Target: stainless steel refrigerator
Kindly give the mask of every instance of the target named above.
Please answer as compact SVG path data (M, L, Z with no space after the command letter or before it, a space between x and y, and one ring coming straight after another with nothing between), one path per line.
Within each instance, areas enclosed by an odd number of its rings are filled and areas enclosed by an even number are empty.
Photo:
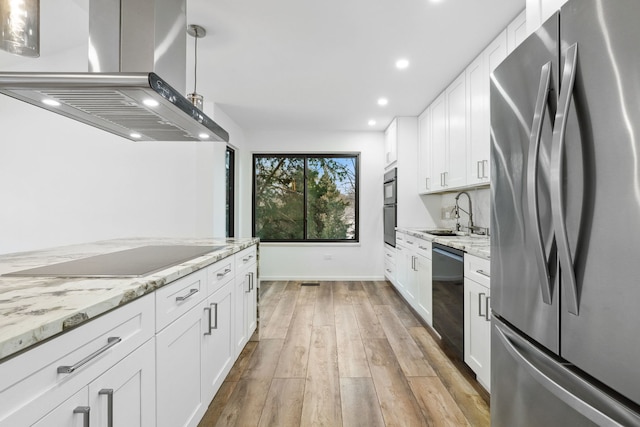
M491 79L491 280L492 306L491 415L493 427L546 426L640 425L640 0L572 0L525 41L493 72Z

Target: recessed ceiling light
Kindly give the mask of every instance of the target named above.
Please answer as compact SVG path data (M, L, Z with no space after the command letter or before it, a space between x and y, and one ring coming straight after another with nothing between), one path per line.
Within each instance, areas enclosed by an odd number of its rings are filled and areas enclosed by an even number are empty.
M211 136L209 134L205 133L200 133L198 136L202 139L207 139Z
M369 120L368 123L369 126L373 126L376 125L376 121L372 119L373 120Z
M409 61L406 59L400 59L396 61L396 64L395 64L398 69L406 69L409 65Z
M155 107L159 105L158 101L157 101L153 99L146 99L143 101L144 105L151 107Z
M142 135L138 133L134 132L132 132L131 134L130 132L130 137L135 138L133 139L138 139L142 137Z
M52 99L43 99L42 102L47 105L56 107L61 105L60 102L57 101Z
M388 103L388 99L386 98L379 98L377 102L379 106L386 106Z

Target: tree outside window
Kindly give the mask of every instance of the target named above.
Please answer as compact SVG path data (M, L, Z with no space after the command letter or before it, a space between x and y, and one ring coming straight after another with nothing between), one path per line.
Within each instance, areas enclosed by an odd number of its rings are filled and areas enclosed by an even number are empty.
M254 193L253 216L254 235L266 241L358 242L358 176L359 154L338 154L278 155L256 154L254 158Z

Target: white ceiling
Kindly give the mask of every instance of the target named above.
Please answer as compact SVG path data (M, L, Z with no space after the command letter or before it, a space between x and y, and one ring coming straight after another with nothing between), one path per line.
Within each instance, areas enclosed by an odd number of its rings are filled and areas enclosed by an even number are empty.
M207 31L207 36L198 41L198 92L217 104L244 129L346 130L350 131L383 130L394 116L418 115L525 6L525 0L442 0L437 3L431 0L187 0L188 23L202 25ZM189 93L193 88L193 38L188 37L187 88ZM402 57L411 61L408 69L400 71L395 68L395 61ZM390 100L386 107L378 106L376 100L383 96ZM372 118L378 123L372 127L366 123Z

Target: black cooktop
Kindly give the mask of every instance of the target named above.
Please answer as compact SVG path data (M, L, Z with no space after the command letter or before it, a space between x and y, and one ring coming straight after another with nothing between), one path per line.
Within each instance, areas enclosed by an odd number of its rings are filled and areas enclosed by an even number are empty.
M69 278L78 277L101 278L134 277L145 276L220 249L225 246L161 245L163 246L146 246L125 250L34 268L4 274L1 276L32 277L64 277Z

